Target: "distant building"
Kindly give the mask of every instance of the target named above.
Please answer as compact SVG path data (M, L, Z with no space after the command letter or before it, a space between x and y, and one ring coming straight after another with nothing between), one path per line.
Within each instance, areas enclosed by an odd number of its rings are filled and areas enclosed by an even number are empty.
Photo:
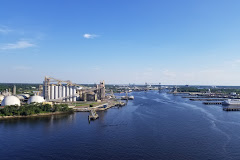
M88 92L86 96L87 100L88 101L97 101L97 94L93 92L89 92L89 94Z
M16 85L14 85L13 90L13 95L16 95Z
M232 96L236 96L238 94L235 92L231 92L230 95Z
M99 82L101 83L95 87L97 87L97 97L100 101L101 100L105 99L105 81L101 81L103 82Z

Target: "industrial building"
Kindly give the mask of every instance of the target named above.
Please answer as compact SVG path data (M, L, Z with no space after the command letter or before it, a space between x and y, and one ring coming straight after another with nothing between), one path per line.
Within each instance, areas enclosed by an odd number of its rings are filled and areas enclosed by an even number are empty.
M43 85L39 85L39 91L33 91L34 96L30 97L30 95L28 94L16 94L17 90L15 84L13 87L13 92L10 92L9 90L5 90L0 97L0 103L2 106L9 105L18 105L28 103L28 104L33 103L70 103L78 101L97 101L104 100L105 98L105 83L106 82L102 81L98 84L92 87L86 87L79 85L75 84L68 80L64 81L50 77L45 77L44 82L43 80Z
M95 87L91 88L87 88L83 89L83 88L77 90L77 95L79 96L79 100L84 101L91 101L104 100L105 98L105 83L103 80L102 83L101 81L99 85L98 83Z
M43 96L46 101L51 101L68 102L75 102L77 98L77 85L72 83L70 82L72 81L64 81L49 77L45 77L45 79L43 83Z
M15 105L20 106L20 100L15 96L6 96L1 103L1 106L6 106Z
M45 102L44 98L40 96L32 96L28 99L27 103L29 104L34 103L41 103Z
M103 82L99 82L101 83L95 87L97 87L97 91L98 99L101 100L105 99L105 81L101 81Z

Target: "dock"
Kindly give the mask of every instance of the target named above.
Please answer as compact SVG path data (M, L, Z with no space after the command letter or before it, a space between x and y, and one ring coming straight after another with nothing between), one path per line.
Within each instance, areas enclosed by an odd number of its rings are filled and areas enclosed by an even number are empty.
M208 101L210 102L203 102L203 104L208 105L222 105L222 102L218 101L220 102L214 102Z
M195 101L224 101L228 99L218 98L191 98L188 100Z
M94 120L96 120L98 117L99 119L99 117L95 110L91 110L89 114L88 119L89 121Z
M240 111L240 108L238 107L224 107L223 110L226 111Z

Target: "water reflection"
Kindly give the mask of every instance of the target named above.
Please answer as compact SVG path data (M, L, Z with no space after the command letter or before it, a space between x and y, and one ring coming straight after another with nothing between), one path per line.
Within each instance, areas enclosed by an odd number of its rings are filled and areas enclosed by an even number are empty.
M67 113L66 114L52 115L45 116L33 117L13 118L15 119L4 119L0 120L0 125L5 129L15 127L19 125L20 126L24 125L33 128L31 127L38 126L35 124L40 124L44 126L45 126L46 130L47 128L51 128L53 125L66 124L68 124L73 123L73 122L75 118L75 113L71 114ZM63 126L65 125L61 125Z

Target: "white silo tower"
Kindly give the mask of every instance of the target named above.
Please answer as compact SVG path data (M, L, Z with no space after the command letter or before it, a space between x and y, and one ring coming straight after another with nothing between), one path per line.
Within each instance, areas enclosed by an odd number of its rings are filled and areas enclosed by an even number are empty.
M66 89L65 91L66 87L67 86L62 86L62 97L65 97L66 97ZM65 102L65 98L63 100L63 102Z
M66 97L70 96L69 95L69 86L66 86ZM67 98L66 100L68 103L69 99L69 98Z
M50 85L46 86L48 87L48 92L47 90L48 94L47 92L48 96L48 99L47 100L51 99L51 86Z
M76 99L76 86L74 86L73 89L73 97L74 95L73 100L75 103Z
M58 97L61 98L62 96L62 86L60 84L58 87Z
M58 85L54 86L54 99L58 99L58 86L56 86Z
M70 98L69 99L71 103L73 99L73 97L72 99L73 91L73 86L70 86L69 93Z
M54 85L51 85L50 94L50 99L54 99Z

